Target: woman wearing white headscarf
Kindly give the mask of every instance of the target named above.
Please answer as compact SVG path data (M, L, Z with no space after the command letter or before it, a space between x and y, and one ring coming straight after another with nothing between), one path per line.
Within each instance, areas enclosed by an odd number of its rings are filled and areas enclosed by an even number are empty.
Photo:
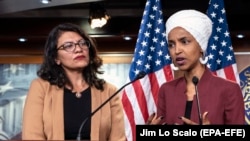
M170 16L166 23L166 35L168 42L168 49L173 62L171 66L175 70L179 70L183 72L183 76L172 81L165 83L160 87L157 108L157 114L152 122L152 117L150 117L148 122L154 124L158 122L168 124L224 124L245 124L244 114L244 101L240 87L237 83L215 76L206 66L207 58L205 53L212 30L212 23L208 16L196 10L187 9L189 10L181 10ZM196 79L197 92L193 81L194 76Z

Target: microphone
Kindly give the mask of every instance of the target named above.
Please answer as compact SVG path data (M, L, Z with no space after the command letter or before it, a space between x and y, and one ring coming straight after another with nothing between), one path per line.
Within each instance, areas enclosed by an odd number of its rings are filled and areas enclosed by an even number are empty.
M199 124L202 125L202 118L200 108L200 106L198 94L197 83L198 85L199 80L195 75L192 79L192 81L195 86L196 97L198 109L198 112L199 116L198 114L199 118Z
M141 79L142 78L146 75L146 72L142 71L143 72L139 72L139 73L134 80L133 80L129 82L124 85L118 90L110 97L97 108L88 116L84 119L79 129L77 137L77 141L81 141L81 133L82 129L89 118L90 118L99 110L107 103L116 95L125 87L130 84L136 81L137 80Z

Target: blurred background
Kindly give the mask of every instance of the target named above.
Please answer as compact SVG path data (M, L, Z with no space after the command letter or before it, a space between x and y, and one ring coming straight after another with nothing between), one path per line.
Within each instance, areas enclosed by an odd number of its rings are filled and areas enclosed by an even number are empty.
M48 4L44 4L39 0L0 0L0 54L18 55L22 54L39 55L41 54L48 33L56 24L64 22L71 22L79 25L97 40L100 52L105 53L133 53L138 32L146 0L48 0ZM224 0L228 23L233 45L235 51L250 51L250 22L248 19L250 16L250 0ZM162 0L162 7L165 20L174 12L181 9L196 9L206 13L208 6L209 0ZM91 29L89 19L91 15L91 10L105 9L109 17L107 24L100 28ZM24 38L27 42L20 42L18 38ZM239 37L237 35L243 35L243 38ZM125 37L129 37L131 39L126 39Z

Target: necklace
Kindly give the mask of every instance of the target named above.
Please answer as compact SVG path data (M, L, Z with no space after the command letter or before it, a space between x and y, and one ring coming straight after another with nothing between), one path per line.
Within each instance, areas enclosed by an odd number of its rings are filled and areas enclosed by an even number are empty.
M82 95L81 92L76 92L75 96L76 94L76 98L81 98Z
M82 97L82 93L78 91L77 90L77 89L75 89L71 88L72 92L74 93L75 92L76 99L77 98L81 98ZM82 90L80 91L84 90L85 86L86 88L84 81L82 85L81 86L81 87L82 88L78 87L78 90Z

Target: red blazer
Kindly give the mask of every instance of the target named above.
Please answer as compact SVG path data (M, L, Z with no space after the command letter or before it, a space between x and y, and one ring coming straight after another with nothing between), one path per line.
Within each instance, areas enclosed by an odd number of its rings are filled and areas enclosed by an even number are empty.
M197 85L201 114L208 111L208 118L211 124L245 124L245 118L244 101L242 93L240 86L236 83L216 76L211 73L207 68L203 75L199 81ZM181 77L169 82L165 83L160 87L158 100L157 107L157 115L164 117L163 121L167 124L173 124L177 123L182 124L184 123L177 117L184 116L185 112L186 102L187 99L185 94L186 88L186 82L184 77ZM199 123L198 108L197 109L196 95L193 100L191 115L191 120Z

